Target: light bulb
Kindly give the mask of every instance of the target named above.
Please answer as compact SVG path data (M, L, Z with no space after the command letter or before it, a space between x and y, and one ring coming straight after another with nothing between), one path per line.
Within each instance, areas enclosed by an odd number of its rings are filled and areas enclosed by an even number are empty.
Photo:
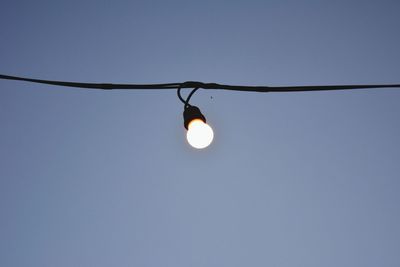
M185 107L183 114L184 120L184 127L188 130L186 135L188 143L193 147L197 149L201 149L206 147L210 145L213 140L214 134L212 128L206 123L206 119L204 115L203 115L198 107L189 105Z
M187 139L187 140L191 146L197 149L202 149L210 145L213 139L214 135L212 128L207 124L205 123L200 119L194 119L188 124Z

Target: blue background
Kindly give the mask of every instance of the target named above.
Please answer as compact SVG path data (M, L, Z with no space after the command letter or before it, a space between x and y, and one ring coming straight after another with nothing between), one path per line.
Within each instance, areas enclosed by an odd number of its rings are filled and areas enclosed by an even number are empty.
M400 119L400 89L294 93L253 93L199 90L192 99L192 103L200 107L215 132L214 143L203 151L194 150L186 143L182 117L183 108L174 91L100 91L75 89L0 80L0 266L144 266L364 266L400 266L400 260ZM400 83L400 1L288 1L35 1L1 0L0 17L0 73L46 79L93 82L135 83L182 82L188 80L246 85L304 85Z

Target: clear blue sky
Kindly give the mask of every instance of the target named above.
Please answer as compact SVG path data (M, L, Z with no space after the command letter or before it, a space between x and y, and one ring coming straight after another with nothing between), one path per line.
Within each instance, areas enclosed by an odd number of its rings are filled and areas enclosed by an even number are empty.
M198 105L215 131L215 141L207 150L195 151L186 143L182 117L183 108L174 91L91 91L0 80L0 266L14 267L131 266L149 267L256 266L353 267L400 266L400 119L400 89L304 93L266 94L200 90L193 98L193 104ZM188 80L249 85L314 85L400 82L400 1L116 1L32 1L2 0L0 11L0 73L46 79L92 82L138 83L181 82Z

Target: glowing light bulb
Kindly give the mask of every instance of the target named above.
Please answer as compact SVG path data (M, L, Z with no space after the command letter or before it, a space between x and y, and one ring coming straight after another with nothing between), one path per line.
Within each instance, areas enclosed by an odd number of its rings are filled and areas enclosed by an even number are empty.
M210 145L213 140L214 134L212 129L209 125L205 123L200 119L194 119L188 124L187 139L187 140L191 146L197 149L202 149Z
M206 119L204 115L203 115L198 107L189 105L185 107L183 114L184 120L184 125L187 130L187 140L189 144L193 147L197 149L202 149L210 145L213 140L214 134L212 128L206 123Z

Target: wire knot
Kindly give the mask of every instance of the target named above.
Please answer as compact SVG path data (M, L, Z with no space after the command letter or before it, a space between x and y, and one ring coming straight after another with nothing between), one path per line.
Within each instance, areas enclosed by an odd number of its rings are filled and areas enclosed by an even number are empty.
M206 83L195 81L187 81L183 83L182 82L181 88L194 88L211 89L215 89L220 87L220 85L216 83Z

